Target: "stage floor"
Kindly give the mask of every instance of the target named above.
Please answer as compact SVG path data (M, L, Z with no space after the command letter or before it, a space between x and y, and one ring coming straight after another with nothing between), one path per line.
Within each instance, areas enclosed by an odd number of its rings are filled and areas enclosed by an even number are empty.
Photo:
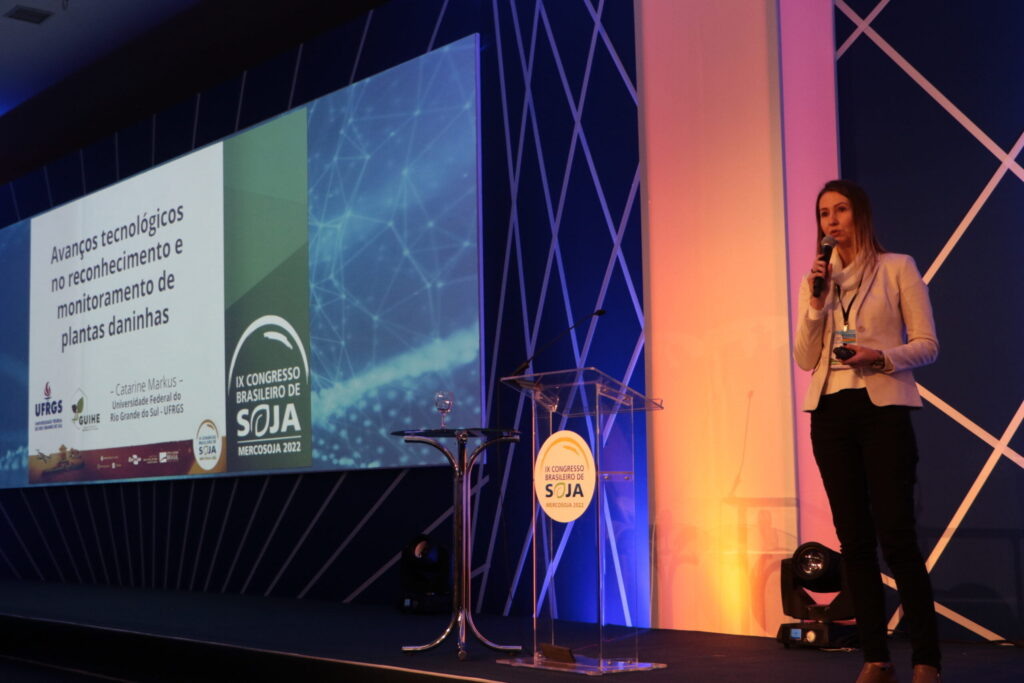
M502 656L471 640L469 660L458 661L453 638L428 653L403 654L400 645L428 642L438 635L448 620L443 616L405 615L393 609L273 598L22 582L0 582L0 681L193 681L264 680L317 681L321 680L382 681L474 680L517 682L580 680L576 674L515 668L495 663ZM650 629L640 634L641 659L668 664L666 670L617 674L614 680L728 682L853 681L860 666L860 653L786 649L772 639ZM944 681L1024 682L1024 649L980 643L944 643ZM498 643L530 644L529 620L484 616L476 618L484 635ZM903 679L909 680L909 644L897 639L892 642L893 655Z

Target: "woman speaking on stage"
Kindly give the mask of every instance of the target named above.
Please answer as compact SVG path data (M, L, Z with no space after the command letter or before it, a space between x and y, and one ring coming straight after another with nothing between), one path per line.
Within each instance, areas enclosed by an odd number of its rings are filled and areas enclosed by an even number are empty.
M886 615L877 546L895 579L912 645L913 683L939 681L940 656L931 584L917 541L914 507L914 493L918 454L909 411L923 405L911 370L935 362L939 348L927 288L911 256L885 252L875 236L869 199L862 187L848 181L836 180L826 183L816 201L817 243L824 244L800 288L798 321L794 355L798 366L813 373L803 408L811 413L811 439L815 458L827 493L852 595L865 662L856 683L897 681L886 642Z

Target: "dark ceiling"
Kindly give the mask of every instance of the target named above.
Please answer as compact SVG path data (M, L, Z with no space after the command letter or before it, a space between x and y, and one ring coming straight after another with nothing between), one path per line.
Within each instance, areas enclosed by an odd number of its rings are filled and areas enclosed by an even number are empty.
M0 185L77 149L95 142L136 121L233 76L308 39L384 4L385 0L0 0ZM52 13L41 24L32 24L5 16L17 5Z

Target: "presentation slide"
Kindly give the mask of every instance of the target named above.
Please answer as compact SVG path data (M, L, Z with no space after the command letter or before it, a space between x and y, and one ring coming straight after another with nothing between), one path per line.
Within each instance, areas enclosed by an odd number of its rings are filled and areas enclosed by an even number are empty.
M209 352L224 346L222 269L223 257L223 161L221 145L214 145L31 220L29 348L29 415L29 483L41 483L72 471L77 480L160 474L188 474L193 467L200 471L224 471L225 404L222 397L223 355Z
M0 304L9 315L0 343L0 487L130 479L447 464L389 434L394 430L437 425L432 396L438 389L455 393L454 422L473 426L481 421L477 40L474 35L313 101L274 119L0 231Z

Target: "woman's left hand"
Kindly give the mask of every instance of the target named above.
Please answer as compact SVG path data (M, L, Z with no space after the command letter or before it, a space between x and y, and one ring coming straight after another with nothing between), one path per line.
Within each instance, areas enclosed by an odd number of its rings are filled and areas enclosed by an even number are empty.
M846 360L840 361L845 365L858 368L870 367L877 361L883 360L884 357L880 351L866 347L853 344L846 344L846 348L853 350L855 354Z

